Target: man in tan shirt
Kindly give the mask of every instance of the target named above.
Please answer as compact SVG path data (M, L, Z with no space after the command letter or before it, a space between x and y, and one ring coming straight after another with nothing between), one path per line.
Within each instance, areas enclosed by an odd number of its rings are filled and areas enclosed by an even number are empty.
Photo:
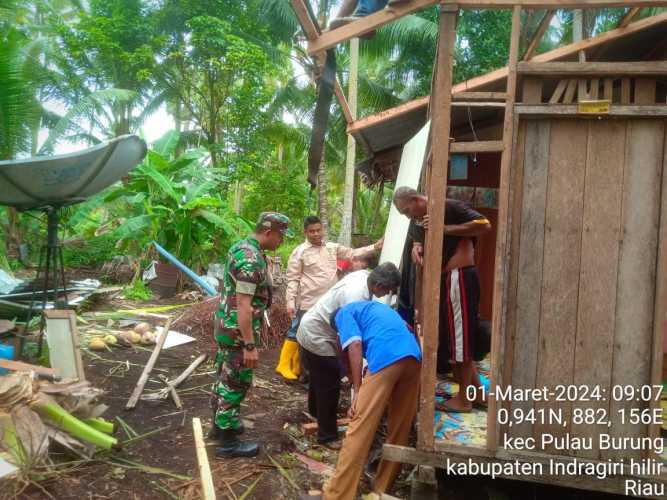
M307 216L304 221L305 242L295 248L288 261L286 301L287 311L293 321L282 349L278 365L275 370L288 380L296 380L300 372L296 334L301 319L307 310L313 306L321 296L329 290L337 281L337 259L350 259L370 256L378 252L382 247L382 239L369 246L353 249L334 243L324 241L322 224L317 216Z

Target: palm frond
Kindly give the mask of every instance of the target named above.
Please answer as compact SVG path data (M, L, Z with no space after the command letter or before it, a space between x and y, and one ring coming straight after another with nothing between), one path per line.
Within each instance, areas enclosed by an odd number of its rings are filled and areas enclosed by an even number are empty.
M39 150L38 154L50 154L58 140L62 138L67 131L78 127L77 120L84 116L93 117L99 109L103 108L104 105L122 102L128 102L136 96L136 92L124 89L106 89L93 92L91 94L80 101L68 111L50 132L48 138Z

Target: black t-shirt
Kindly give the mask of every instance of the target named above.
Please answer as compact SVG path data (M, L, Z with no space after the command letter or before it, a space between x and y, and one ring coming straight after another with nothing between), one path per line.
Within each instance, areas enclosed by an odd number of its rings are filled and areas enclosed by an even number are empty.
M486 217L474 210L466 203L462 201L448 198L446 201L445 218L445 225L452 225L463 224L475 220L485 219ZM445 235L444 242L444 254L443 265L446 265L454 254L460 241L470 238L449 235ZM416 242L424 243L425 239L425 232L423 226L418 222L411 220L408 232L408 235ZM476 239L472 238L474 244Z

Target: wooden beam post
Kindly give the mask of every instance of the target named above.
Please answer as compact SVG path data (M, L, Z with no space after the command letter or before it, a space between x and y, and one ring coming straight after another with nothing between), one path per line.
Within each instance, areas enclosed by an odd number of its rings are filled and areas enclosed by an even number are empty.
M613 76L641 76L645 77L658 76L663 77L667 75L667 61L639 61L617 62L558 62L519 62L518 67L518 72L523 75L542 76L553 78L559 77L582 78L588 76L596 77Z
M629 8L625 15L621 19L618 24L616 28L621 28L625 27L632 22L632 21L637 15L641 11L641 7L633 7Z
M316 39L311 41L308 46L308 53L312 55L329 49L352 38L359 37L395 20L422 9L432 6L442 0L411 0L413 1L380 10L344 26L324 33ZM507 9L517 6L529 9L590 9L608 7L625 7L629 6L652 7L667 7L667 1L663 0L565 0L459 0L455 3L461 8L470 9ZM295 2L301 0L291 0Z
M418 445L421 450L434 450L434 424L436 369L438 344L440 295L447 177L449 154L449 141L451 125L451 94L456 33L457 10L441 6L438 43L436 59L436 72L433 90L431 142L432 146L432 157L428 187L428 213L430 221L425 241L424 275L422 293L423 360L422 361Z
M548 10L545 14L538 27L523 57L524 61L530 60L541 42L548 27L556 12L556 10Z
M662 383L663 368L663 350L664 340L667 335L667 154L664 155L662 174L661 206L659 226L656 274L656 282L654 314L651 374L651 384L655 387ZM649 436L654 439L659 438L661 433L659 424L651 424L649 428ZM660 408L660 402L652 397L649 404L651 410L656 411ZM655 452L647 450L647 458L660 459ZM667 142L667 130L664 138Z
M347 138L346 163L343 208L340 233L339 238L339 243L350 248L352 242L353 216L355 193L354 187L355 177L356 143L352 134L348 133ZM356 118L357 104L357 92L359 49L359 38L354 38L350 40L350 58L348 88L348 96L352 121Z
M304 33L309 42L317 40L321 33L321 29L311 17L308 9L304 3L305 0L291 0L291 4ZM347 101L337 77L334 83L334 92L341 107L344 116L348 125L354 121ZM324 57L314 57L318 65L321 66L324 64Z
M584 49L590 51L612 41L617 41L631 35L652 27L667 24L667 13L662 13L632 23L624 28L618 28L598 35L598 36L533 56L531 62L547 62L556 61L578 53L578 51ZM377 126L400 115L427 107L431 96L424 96L384 111L360 119L348 126L348 131L361 137L361 133L367 128ZM455 96L460 93L487 87L507 77L508 71L507 66L491 72L454 85L452 90ZM603 80L606 88L611 91L611 87L607 87L607 82ZM561 91L558 96L559 100L563 96Z
M581 42L583 38L583 10L578 9L574 11L573 24L573 43ZM587 83L585 79L579 79L577 83L577 100L580 101L588 99L587 92ZM580 50L578 53L578 59L580 63L586 62L586 55L585 50Z
M495 278L493 292L491 367L490 392L494 393L497 386L502 384L500 377L500 366L504 337L503 321L504 312L505 278L507 265L506 252L507 244L510 192L510 172L513 150L514 128L514 105L516 96L521 7L515 6L513 10L507 82L507 104L505 110L503 132L504 147L501 159L500 174L497 239L495 257ZM487 448L494 451L497 447L498 437L498 430L496 413L498 404L495 398L490 397L488 403L487 432Z
M210 467L205 443L203 438L203 434L201 422L199 418L195 417L192 421L193 429L193 434L199 471L200 480L202 491L201 498L205 500L216 500L216 494L214 484Z

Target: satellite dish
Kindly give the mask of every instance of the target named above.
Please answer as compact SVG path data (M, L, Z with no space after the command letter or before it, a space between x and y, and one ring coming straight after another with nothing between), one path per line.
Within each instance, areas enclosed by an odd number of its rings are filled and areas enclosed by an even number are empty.
M125 135L78 152L55 156L35 157L23 160L0 161L0 205L6 205L22 210L38 209L44 207L59 207L81 202L119 180L140 163L146 154L147 148L145 142L135 135Z
M0 162L0 205L6 205L21 210L40 210L47 214L47 229L46 242L41 248L38 266L27 314L26 325L29 324L40 293L42 297L40 310L45 311L49 294L53 294L55 306L65 309L69 303L62 248L58 236L60 209L65 206L81 202L121 179L142 161L148 151L145 142L135 135L124 135L90 148L74 153ZM38 357L41 353L45 323L43 314L40 323L38 345ZM21 353L23 349L24 337L21 338ZM59 306L59 299L62 295L63 301Z

